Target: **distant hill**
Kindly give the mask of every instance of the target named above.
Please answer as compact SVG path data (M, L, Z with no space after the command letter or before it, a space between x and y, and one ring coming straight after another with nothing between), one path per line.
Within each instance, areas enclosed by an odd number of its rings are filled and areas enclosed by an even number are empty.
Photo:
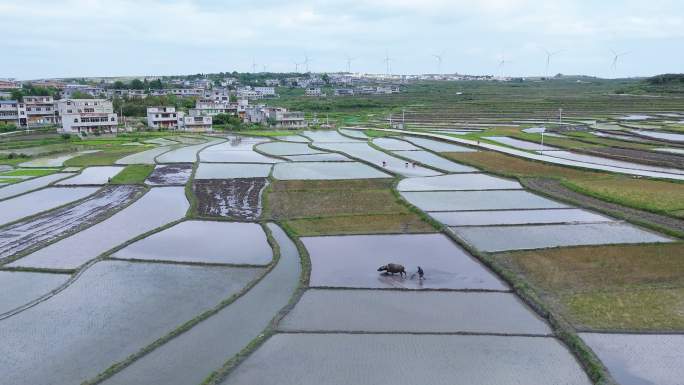
M616 90L616 93L642 94L646 93L651 94L655 93L676 94L684 94L684 74L661 74L641 80L637 83Z

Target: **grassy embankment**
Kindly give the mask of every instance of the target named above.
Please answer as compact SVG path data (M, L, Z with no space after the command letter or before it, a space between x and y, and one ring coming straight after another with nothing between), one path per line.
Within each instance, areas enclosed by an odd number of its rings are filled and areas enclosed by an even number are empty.
M330 234L404 233L418 233L435 231L432 226L399 202L391 190L393 180L389 179L371 180L299 181L276 181L269 187L264 217L282 221L300 236L308 236Z
M112 178L110 183L115 184L143 184L147 178L154 169L155 165L139 164L135 164L133 165L128 165L120 172Z
M680 183L631 177L630 176L587 171L526 160L495 152L485 151L462 153L448 153L444 155L453 160L474 166L493 173L518 178L542 177L547 178L555 178L561 181L563 185L576 191L607 201L652 212L678 217L684 217L684 184Z

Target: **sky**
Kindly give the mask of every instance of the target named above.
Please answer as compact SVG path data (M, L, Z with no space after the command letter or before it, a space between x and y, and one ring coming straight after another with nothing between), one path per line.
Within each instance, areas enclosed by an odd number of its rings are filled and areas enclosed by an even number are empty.
M239 71L250 72L255 62L257 71L286 72L305 69L304 58L309 57L309 70L316 73L347 70L347 58L351 58L351 70L355 72L386 73L385 56L390 58L391 72L396 74L445 73L487 74L510 76L537 76L546 74L546 50L557 53L551 57L548 73L581 74L608 77L646 76L671 72L684 72L684 0L564 0L341 0L337 1L309 0L290 1L284 0L89 0L0 0L0 77L27 79L58 77L169 75ZM614 52L622 55L613 69ZM442 56L441 68L433 54Z

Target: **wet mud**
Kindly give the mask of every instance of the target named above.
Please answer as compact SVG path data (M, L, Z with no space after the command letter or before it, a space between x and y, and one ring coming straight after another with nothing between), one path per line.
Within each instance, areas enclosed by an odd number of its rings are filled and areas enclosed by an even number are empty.
M262 212L262 195L263 191L268 184L267 178L239 178L237 179L221 179L195 180L193 184L193 190L198 200L198 206L197 208L199 215L209 217L227 217L242 220L255 220L259 218Z
M156 167L147 179L145 183L152 185L163 185L167 186L174 185L184 185L191 176L193 164L189 163L187 164L177 164L161 165Z

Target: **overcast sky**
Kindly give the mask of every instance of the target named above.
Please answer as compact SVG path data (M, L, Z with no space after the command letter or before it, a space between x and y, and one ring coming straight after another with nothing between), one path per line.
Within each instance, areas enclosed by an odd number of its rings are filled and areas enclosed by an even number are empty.
M239 0L151 1L83 0L0 0L0 77L33 78L79 76L165 75L229 71L251 71L253 59L259 71L293 71L296 63L310 57L310 70L316 72L346 70L346 56L354 57L351 67L353 71L385 73L385 54L392 58L392 73L434 73L439 69L434 54L443 54L441 73L500 74L499 63L504 58L503 74L513 76L544 75L546 55L543 49L560 52L551 58L550 73L585 74L609 77L639 76L670 72L684 72L684 0L545 0L345 0L333 1ZM629 53L621 57L612 71L612 51Z

